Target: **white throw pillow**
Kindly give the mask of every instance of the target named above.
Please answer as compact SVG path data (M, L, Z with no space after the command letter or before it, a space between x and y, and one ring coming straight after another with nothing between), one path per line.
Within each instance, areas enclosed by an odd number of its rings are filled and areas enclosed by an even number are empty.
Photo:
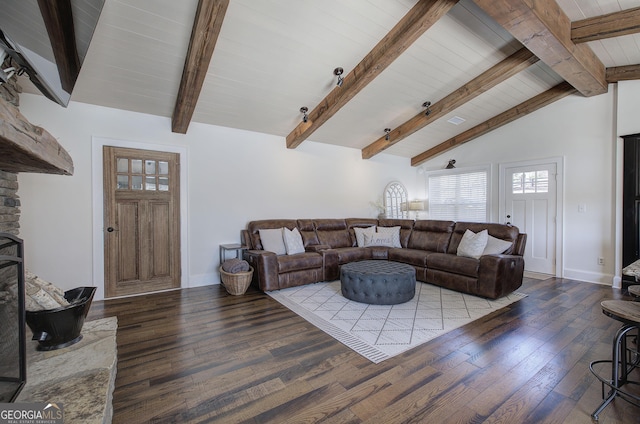
M371 234L364 234L364 246L381 246L394 247L393 240L392 236L379 233L375 233Z
M275 253L278 255L282 255L286 254L286 248L284 244L283 235L283 228L276 229L260 229L259 232L262 245L264 250L270 251Z
M376 226L372 226L364 228L358 227L354 227L354 231L356 236L357 247L363 247L365 246L364 237L365 234L373 235L374 234L376 230Z
M283 237L287 255L291 255L305 252L304 244L299 230L296 227L292 230L285 228L283 230Z
M457 253L458 256L468 257L476 259L481 257L488 241L488 231L484 230L476 234L467 229L464 234L458 246Z
M483 255L500 254L507 250L512 244L512 242L507 241L493 237L493 236L489 235L487 244L482 254Z
M401 248L400 237L400 232L401 226L395 226L393 227L377 227L377 232L383 235L392 237L392 246L389 247L394 247Z

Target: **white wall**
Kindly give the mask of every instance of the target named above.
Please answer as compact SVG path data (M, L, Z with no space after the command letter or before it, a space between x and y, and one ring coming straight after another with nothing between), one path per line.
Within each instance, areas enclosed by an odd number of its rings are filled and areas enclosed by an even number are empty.
M19 193L21 200L21 236L25 241L26 268L66 289L82 285L98 285L96 299L103 298L102 269L95 269L92 259L95 249L101 249L100 243L92 235L96 229L101 232L103 222L91 220L95 212L92 208L92 192L103 183L92 179L92 137L100 137L186 149L188 158L187 229L188 269L183 270L183 287L218 283L219 244L239 242L240 232L250 220L272 218L376 217L378 213L369 203L380 198L387 182L401 181L408 189L410 198L422 197L424 193L422 185L417 183L417 173L408 160L382 154L370 160L361 160L361 151L305 141L298 149L286 149L284 138L214 126L192 123L186 135L171 133L170 119L72 102L65 110L41 96L22 94L20 111L33 123L47 129L73 157L75 169L74 176L41 175L25 173L19 174Z
M640 103L639 97L640 93L640 81L622 81L618 83L618 89L617 102L618 106L617 117L617 136L621 136L640 133L640 121L638 118L638 107Z

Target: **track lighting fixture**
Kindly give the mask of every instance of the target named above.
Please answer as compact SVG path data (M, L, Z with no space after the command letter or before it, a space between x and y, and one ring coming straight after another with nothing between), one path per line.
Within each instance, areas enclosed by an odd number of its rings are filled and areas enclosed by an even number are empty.
M445 169L451 169L455 168L454 163L455 165L456 161L455 159L450 159L452 160L449 160L447 165Z
M391 129L389 128L385 128L384 130L386 134L385 139L386 140L388 141L390 138L390 133Z
M344 71L342 67L336 67L333 72L338 78L337 82L337 86L340 87L342 86L344 80L345 79L340 76L342 75Z
M431 107L431 103L430 101L426 101L421 105L426 108L425 115L428 116L431 114L430 105Z
M300 108L300 112L303 113L303 122L306 123L308 122L308 116L307 111L308 113L308 108L305 106L304 106Z

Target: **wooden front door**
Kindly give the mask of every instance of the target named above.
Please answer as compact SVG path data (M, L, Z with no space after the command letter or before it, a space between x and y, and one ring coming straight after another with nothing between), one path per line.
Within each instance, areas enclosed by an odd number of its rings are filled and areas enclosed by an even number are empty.
M180 263L180 253L179 154L163 152L103 146L104 180L105 298L151 292L180 287L181 274Z

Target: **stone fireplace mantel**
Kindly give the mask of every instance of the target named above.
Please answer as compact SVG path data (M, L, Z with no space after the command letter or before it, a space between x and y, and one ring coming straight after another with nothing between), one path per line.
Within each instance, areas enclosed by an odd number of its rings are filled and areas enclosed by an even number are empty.
M28 172L73 175L73 163L71 157L52 135L42 128L31 124L19 111L17 107L0 98L0 169L9 172Z
M16 173L21 172L30 172L69 175L73 174L73 161L69 154L48 131L42 128L32 124L21 114L18 107L20 88L15 79L11 79L6 83L0 85L0 170Z

